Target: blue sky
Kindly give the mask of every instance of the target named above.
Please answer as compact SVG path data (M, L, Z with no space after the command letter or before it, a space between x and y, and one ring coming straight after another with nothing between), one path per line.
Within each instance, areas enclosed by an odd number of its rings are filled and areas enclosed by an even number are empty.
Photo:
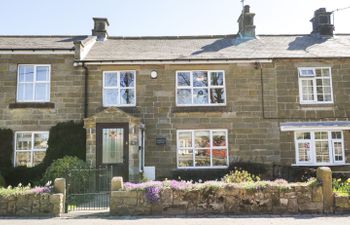
M228 34L237 33L238 27L236 22L241 10L241 0L54 0L0 0L1 9L0 20L0 35L42 35L91 34L92 25L92 17L108 17L110 24L109 34L113 36L143 36L166 35L203 35ZM310 20L315 9L322 7L332 10L350 6L350 0L245 0L246 4L251 5L251 10L256 13L257 34L293 34L310 33L311 25ZM335 19L336 33L350 33L350 9L335 13Z

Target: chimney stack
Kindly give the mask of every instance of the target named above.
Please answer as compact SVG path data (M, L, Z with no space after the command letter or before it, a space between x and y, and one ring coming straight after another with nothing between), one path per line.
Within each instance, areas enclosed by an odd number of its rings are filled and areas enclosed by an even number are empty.
M238 34L243 38L255 38L255 30L256 26L254 24L254 19L255 13L251 13L250 11L250 7L249 5L245 5L243 10L242 13L238 19L239 26L239 30Z
M93 18L94 22L94 29L92 30L92 34L93 36L97 36L97 41L103 41L107 39L108 37L107 28L108 30L109 23L107 18Z
M309 21L312 22L313 28L313 30L311 34L314 34L324 36L333 36L334 26L331 21L331 16L332 12L327 12L325 8L320 8L314 12L314 17Z

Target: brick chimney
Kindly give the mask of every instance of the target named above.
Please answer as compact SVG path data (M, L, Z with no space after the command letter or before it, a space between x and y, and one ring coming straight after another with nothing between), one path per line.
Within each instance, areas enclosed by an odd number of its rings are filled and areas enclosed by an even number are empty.
M108 34L107 31L109 24L108 19L106 18L93 18L94 22L94 29L92 30L92 34L93 36L97 36L97 41L103 41L108 38Z
M331 21L331 16L332 12L327 12L325 8L320 8L314 12L314 17L309 21L312 22L313 28L313 30L311 34L314 34L324 36L333 36L334 26Z
M243 38L255 38L255 30L256 26L254 24L254 19L255 13L251 13L250 11L250 7L249 5L245 5L243 10L242 13L238 19L239 26L239 30L238 34Z

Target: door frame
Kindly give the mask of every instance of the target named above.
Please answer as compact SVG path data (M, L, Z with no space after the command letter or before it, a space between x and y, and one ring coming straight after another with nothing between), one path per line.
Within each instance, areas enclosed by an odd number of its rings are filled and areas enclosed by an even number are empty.
M106 166L114 165L116 167L122 167L124 171L121 173L124 175L122 175L125 180L128 180L129 176L129 123L96 123L96 167L105 165ZM103 143L102 130L105 128L109 129L118 128L123 128L124 130L124 135L123 140L124 138L123 151L123 163L111 164L103 164L102 161L102 147Z

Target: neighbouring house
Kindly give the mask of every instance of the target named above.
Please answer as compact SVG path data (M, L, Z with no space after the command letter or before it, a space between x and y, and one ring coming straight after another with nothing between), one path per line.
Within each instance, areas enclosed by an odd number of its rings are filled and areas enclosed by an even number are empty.
M0 36L0 127L15 130L13 161L14 165L33 166L41 162L45 154L49 129L58 122L70 120L84 120L87 136L87 162L93 167L103 165L114 165L115 175L121 175L127 180L137 179L140 172L145 171L148 176L165 177L177 170L197 170L205 173L209 170L227 168L231 161L246 161L302 167L326 165L341 171L349 170L350 154L350 34L333 34L334 28L331 19L331 13L322 8L315 11L312 21L313 28L311 34L285 35L255 35L254 14L250 12L249 6L245 6L238 20L239 30L237 35L169 37L113 37L108 35L109 21L105 18L94 18L94 27L90 36Z

